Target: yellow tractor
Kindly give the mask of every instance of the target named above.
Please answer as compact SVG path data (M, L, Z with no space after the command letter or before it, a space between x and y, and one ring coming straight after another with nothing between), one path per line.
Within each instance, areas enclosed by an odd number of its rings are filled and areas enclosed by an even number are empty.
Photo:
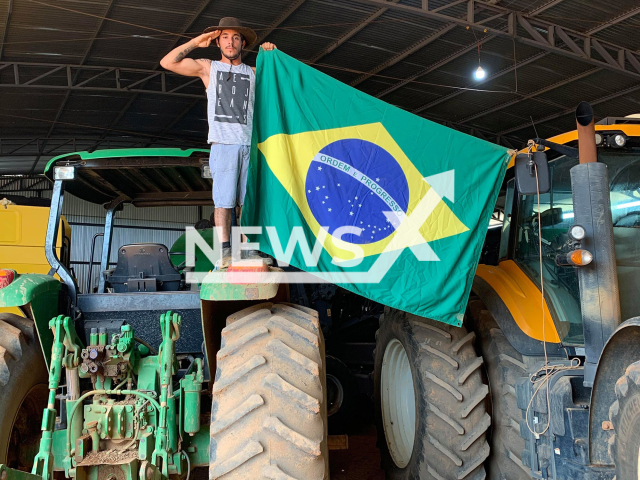
M30 198L14 195L5 195L0 193L0 256L0 265L9 270L13 270L19 273L30 273L47 274L51 269L45 254L45 243L50 203L49 199ZM59 232L56 243L56 252L64 266L70 269L71 228L65 218L61 216ZM0 307L0 315L6 312L23 316L18 307Z
M380 450L387 479L468 479L517 480L535 478L566 480L607 479L627 480L640 478L638 459L640 444L640 126L639 118L606 118L593 127L593 109L584 102L576 110L577 130L546 140L536 138L525 151L514 157L496 206L497 216L504 221L499 235L488 235L485 251L495 251L494 259L478 266L463 328L453 327L387 308L380 321L375 354L375 397Z

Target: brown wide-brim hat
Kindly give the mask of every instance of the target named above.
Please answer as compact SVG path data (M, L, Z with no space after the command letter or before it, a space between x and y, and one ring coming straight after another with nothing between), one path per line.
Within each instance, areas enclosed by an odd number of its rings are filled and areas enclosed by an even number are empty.
M250 28L242 26L241 22L237 19L233 17L223 17L220 21L218 26L212 26L205 29L203 33L207 33L216 31L219 33L213 38L217 38L223 30L234 30L240 33L244 37L247 47L253 44L257 38L255 31Z

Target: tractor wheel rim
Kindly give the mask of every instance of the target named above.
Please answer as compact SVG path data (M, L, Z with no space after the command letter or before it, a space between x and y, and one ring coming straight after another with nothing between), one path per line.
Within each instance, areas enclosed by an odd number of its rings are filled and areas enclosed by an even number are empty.
M334 376L330 374L326 374L327 386L327 401L328 407L327 412L327 416L331 416L338 412L342 405L344 398L344 391L341 382Z
M381 402L384 432L391 456L395 464L400 468L405 468L411 459L415 437L416 420L414 383L409 361L405 349L398 339L394 339L387 346L384 353L381 374Z

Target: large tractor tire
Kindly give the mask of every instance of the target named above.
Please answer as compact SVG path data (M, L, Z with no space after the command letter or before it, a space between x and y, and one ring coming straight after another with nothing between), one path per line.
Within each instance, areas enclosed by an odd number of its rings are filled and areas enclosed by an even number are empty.
M610 442L610 453L614 460L616 471L616 478L620 480L625 479L640 479L639 457L640 447L640 362L635 362L628 367L624 375L616 382L615 391L617 399L610 408L609 417L614 429L614 434Z
M473 334L468 334L466 330L387 308L380 321L375 352L375 399L378 442L387 480L480 480L485 478L484 462L490 454L486 436L492 420L485 410L485 400L489 390L482 380L482 358L476 355L473 345Z
M41 428L42 413L47 404L48 384L48 373L33 321L13 314L0 313L0 464L6 464L10 467L30 471L32 460L38 450Z
M229 317L222 333L222 344L217 356L217 369L212 391L212 400L209 479L214 480L221 477L225 480L240 479L323 480L328 478L327 420L324 343L316 311L290 305L265 303L241 311Z
M469 301L469 316L473 321L473 329L477 335L476 346L484 361L484 365L490 388L490 413L493 420L490 439L491 451L487 466L490 480L527 480L531 478L529 469L522 464L521 457L526 444L520 434L520 421L522 414L518 407L515 389L516 380L527 375L527 370L522 357L510 344L494 319L479 299Z

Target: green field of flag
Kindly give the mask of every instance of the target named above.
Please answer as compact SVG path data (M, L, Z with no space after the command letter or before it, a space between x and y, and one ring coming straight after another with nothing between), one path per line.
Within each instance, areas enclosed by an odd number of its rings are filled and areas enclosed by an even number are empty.
M318 238L322 242L317 265L311 265L297 246L289 264L385 305L451 324L460 326L491 214L509 161L507 149L434 123L358 91L276 50L266 52L262 50L258 56L253 140L246 199L242 217L242 226L263 226L263 234L249 236L252 242L259 242L261 250L281 260L292 233L297 230L312 249Z

